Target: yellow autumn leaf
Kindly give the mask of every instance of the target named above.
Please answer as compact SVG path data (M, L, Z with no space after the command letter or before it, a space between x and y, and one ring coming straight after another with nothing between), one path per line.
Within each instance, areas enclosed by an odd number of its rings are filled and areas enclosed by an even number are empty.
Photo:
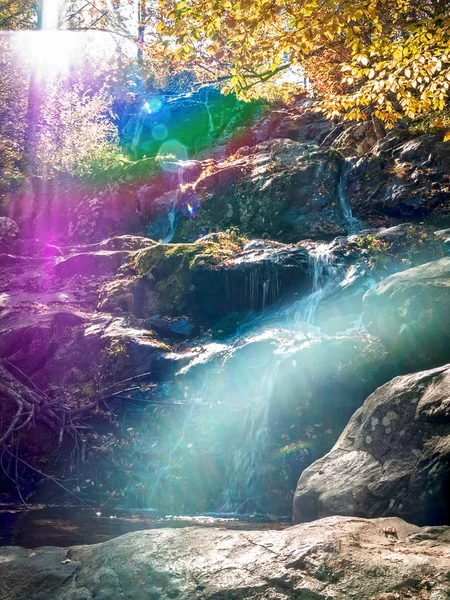
M448 106L450 75L449 55L450 39L450 12L442 10L442 3L426 2L427 8L417 16L417 2L410 0L345 0L341 3L334 0L306 0L294 3L291 13L285 0L209 0L197 1L155 0L155 8L164 27L158 26L162 38L169 36L181 47L188 45L190 49L177 58L181 68L194 68L200 80L208 76L201 71L204 66L218 77L235 76L239 79L223 89L225 95L235 88L246 99L280 96L289 88L284 81L277 86L279 67L287 61L306 74L315 97L317 106L328 116L363 119L369 108L379 110L389 128L405 116L415 118L432 110L443 111ZM196 66L209 51L211 63ZM299 77L290 95L292 99L303 78ZM396 109L389 105L393 98L397 98ZM151 26L147 23L149 40ZM226 47L225 56L219 51Z

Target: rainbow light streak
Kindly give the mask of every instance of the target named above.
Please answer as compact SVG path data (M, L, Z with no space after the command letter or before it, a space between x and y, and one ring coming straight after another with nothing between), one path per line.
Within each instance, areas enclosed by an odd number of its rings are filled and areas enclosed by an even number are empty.
M50 246L67 240L67 215L73 214L77 207L93 198L97 199L108 219L101 219L93 225L96 236L108 236L110 232L109 222L123 222L124 226L135 227L136 217L136 198L145 189L145 198L140 207L140 218L145 219L159 210L162 216L165 210L158 202L166 192L178 188L181 184L192 183L199 175L189 173L190 165L184 166L180 163L188 161L202 148L209 134L205 122L205 113L199 100L199 108L192 109L192 98L184 107L182 99L153 96L142 97L136 108L136 123L130 122L138 131L133 156L125 154L130 150L126 146L122 149L126 157L120 170L100 170L84 179L71 179L62 174L49 181L42 181L39 186L33 186L28 178L23 185L12 187L8 194L7 209L10 217L20 221L32 212L37 203L46 207L35 222L35 236L45 240ZM17 61L18 68L34 73L36 99L57 106L56 95L60 89L70 89L79 79L86 89L95 89L97 75L91 68L93 63L108 60L115 45L105 32L76 32L56 29L55 0L44 2L46 11L42 31L16 32L11 36L12 60ZM238 129L229 137L223 151L225 156L233 154L236 148L247 144L253 137L251 113L249 112ZM57 114L51 123L40 119L40 131L50 137L59 120ZM187 205L185 209L190 218L201 212L201 199L197 198ZM229 99L219 94L215 101L219 112L226 106ZM156 169L151 168L151 161L139 161L145 157L159 158ZM200 238L209 232L203 230L198 232ZM120 96L120 90L110 92ZM8 178L9 174L5 172L2 177ZM119 108L118 121L122 117Z

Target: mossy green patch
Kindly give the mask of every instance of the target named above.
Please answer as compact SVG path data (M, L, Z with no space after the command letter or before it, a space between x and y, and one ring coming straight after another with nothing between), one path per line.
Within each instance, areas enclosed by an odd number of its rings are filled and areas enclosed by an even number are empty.
M191 243L169 244L159 244L142 251L137 255L135 264L137 275L145 276L154 282L158 305L164 314L177 315L189 312L190 294L193 286L192 277L194 271L201 269L217 269L239 252L245 240L238 237L235 232L215 234L212 239Z

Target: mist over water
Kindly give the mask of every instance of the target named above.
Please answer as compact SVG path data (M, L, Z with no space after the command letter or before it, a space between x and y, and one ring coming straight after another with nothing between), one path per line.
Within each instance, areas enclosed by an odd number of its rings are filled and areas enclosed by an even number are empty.
M274 455L276 448L272 430L276 400L284 386L286 362L294 369L301 368L293 357L299 348L310 346L327 337L322 331L316 317L318 307L337 290L344 280L346 271L333 254L331 244L319 243L309 250L310 293L286 307L270 307L244 320L234 336L224 339L223 343L206 343L177 373L167 392L172 398L186 403L186 408L174 408L162 426L165 430L165 452L160 471L156 472L151 484L152 493L148 500L148 507L160 508L162 499L168 490L168 481L185 477L188 481L183 489L172 490L178 499L174 502L191 510L197 503L208 511L238 514L266 514L269 501ZM268 273L262 272L261 278L248 280L248 293L263 294L265 287L277 285L268 278ZM300 443L297 450L307 459L308 449ZM298 388L300 396L308 391ZM209 457L201 456L204 451L210 452ZM255 301L255 306L261 306L261 300ZM188 457L180 458L187 451ZM198 448L199 455L193 456Z

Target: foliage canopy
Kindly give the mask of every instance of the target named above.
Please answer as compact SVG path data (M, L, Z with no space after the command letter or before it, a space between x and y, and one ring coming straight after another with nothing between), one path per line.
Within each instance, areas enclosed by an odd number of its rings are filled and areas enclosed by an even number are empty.
M234 90L243 97L254 95L262 82L274 81L283 70L299 64L310 77L321 107L330 117L341 116L351 119L366 119L370 112L390 127L404 116L414 117L433 110L445 111L450 83L450 3L446 0L358 0L351 1L328 0L159 0L160 22L157 29L169 39L175 37L177 41L176 54L179 59L202 58L210 70L229 80L223 92Z

